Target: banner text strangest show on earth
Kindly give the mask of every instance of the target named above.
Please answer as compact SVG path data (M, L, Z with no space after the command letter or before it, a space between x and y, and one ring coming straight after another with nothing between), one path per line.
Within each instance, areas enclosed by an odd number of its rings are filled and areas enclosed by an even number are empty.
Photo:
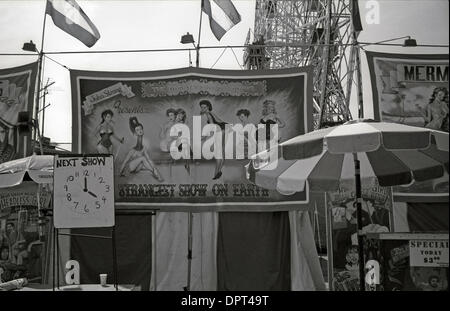
M306 192L286 196L274 191L261 188L247 181L244 166L248 164L251 155L277 143L312 130L312 96L311 71L308 67L257 72L249 71L214 70L192 68L137 73L114 72L71 71L73 114L73 151L81 153L106 153L114 155L116 205L121 206L157 206L166 211L244 210L287 210L295 208L296 204L306 201Z

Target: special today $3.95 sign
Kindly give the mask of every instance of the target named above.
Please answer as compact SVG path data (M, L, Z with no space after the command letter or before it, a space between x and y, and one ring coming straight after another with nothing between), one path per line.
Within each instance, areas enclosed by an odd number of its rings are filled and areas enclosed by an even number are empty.
M74 228L97 227L110 227L114 226L114 200L113 157L109 155L103 155L68 156L60 156L56 155L54 159L54 224L55 228Z
M410 258L410 266L427 267L448 267L449 263L449 240L409 240Z

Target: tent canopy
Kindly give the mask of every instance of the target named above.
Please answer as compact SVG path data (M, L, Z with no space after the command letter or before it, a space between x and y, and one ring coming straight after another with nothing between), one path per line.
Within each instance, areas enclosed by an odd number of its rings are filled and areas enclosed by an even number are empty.
M16 186L22 183L27 174L30 178L30 179L37 183L53 183L53 169L54 155L33 155L28 157L14 160L0 164L0 188L6 188Z

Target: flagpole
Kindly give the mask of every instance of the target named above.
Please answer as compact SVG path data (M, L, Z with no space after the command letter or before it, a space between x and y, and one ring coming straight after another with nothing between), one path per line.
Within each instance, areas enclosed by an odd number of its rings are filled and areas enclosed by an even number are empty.
M42 36L41 45L41 53L43 53L44 45L45 32L46 18L47 14L46 12L47 4L47 0L46 1L45 0L46 4L44 15L43 26Z
M203 6L203 0L201 0L200 20L199 24L199 28L198 39L196 49L196 66L198 69L199 65L199 61L200 53L199 54L200 48L201 30L202 24Z
M187 284L183 289L186 291L190 291L191 287L191 278L192 256L192 252L193 238L192 234L193 230L193 215L192 211L188 211L188 253L187 257L188 261L187 282ZM203 10L203 0L201 0L200 20L199 24L199 28L198 39L196 47L196 68L199 68L199 56L200 44L201 30Z
M41 138L37 135L39 131L39 124L38 119L40 95L41 85L42 78L41 77L43 72L42 68L43 66L44 44L45 32L46 18L47 14L46 13L47 1L45 1L45 10L44 14L42 35L41 42L41 48L39 52L38 61L37 86L34 116L33 118L35 123L34 133L33 154L35 154L35 145L36 139L39 139L40 151L41 155L43 154L43 150Z

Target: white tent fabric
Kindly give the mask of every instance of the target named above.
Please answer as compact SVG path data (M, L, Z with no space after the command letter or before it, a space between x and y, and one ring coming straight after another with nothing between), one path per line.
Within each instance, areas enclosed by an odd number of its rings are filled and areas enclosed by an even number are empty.
M158 213L156 219L157 240L156 247L156 290L161 291L181 291L187 284L187 272L188 262L187 258L188 244L188 213L164 213ZM289 214L291 237L291 289L295 291L313 291L326 289L317 253L308 212L292 211ZM216 263L218 227L218 212L193 213L193 252L190 291L217 291L217 268ZM153 264L150 290L155 290L155 266ZM152 253L155 254L154 243Z
M15 186L21 184L26 173L28 173L32 180L37 183L53 183L53 161L54 157L51 155L34 155L24 158L22 158L0 164L0 188L5 188Z
M291 290L296 291L319 291L326 290L325 283L318 258L319 258L314 241L314 237L308 212L296 211L290 211L289 216L291 236Z
M187 284L187 280L188 262L187 258L188 248L188 220L189 214L180 212L161 212L154 217L153 226L156 220L156 249L155 251L155 243L152 243L153 260L156 251L156 273L154 263L152 266L152 270L150 290L155 291L155 282L154 278L156 274L156 291L182 291ZM203 212L201 213L193 213L192 233L193 237L191 271L191 276L190 291L215 291L217 288L217 276L216 259L218 224L218 213L214 212Z

